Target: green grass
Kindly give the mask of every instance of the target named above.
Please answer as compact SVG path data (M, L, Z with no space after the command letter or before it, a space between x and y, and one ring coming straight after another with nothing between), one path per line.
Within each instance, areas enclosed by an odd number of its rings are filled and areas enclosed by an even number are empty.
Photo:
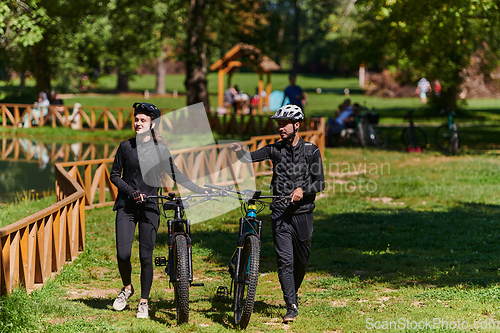
M26 192L19 195L15 203L8 205L0 205L0 228L8 225L20 220L44 209L48 207L56 202L55 196L51 195L44 196L44 197L39 199L38 193L34 194L30 192Z
M347 148L326 150L325 162L327 195L317 201L314 232L308 273L299 293L301 297L300 317L292 324L285 326L279 322L285 311L278 280L270 227L269 210L259 216L264 220L261 267L255 308L247 332L369 332L369 325L381 325L402 319L404 324L438 318L448 321L467 321L471 326L475 321L500 320L500 256L500 221L500 164L497 150L451 157L430 151L420 154ZM116 264L114 244L114 213L108 208L86 211L86 249L73 264L65 266L61 274L38 292L26 297L16 293L10 307L25 306L31 310L18 319L6 317L9 311L1 311L3 325L13 322L20 332L179 332L228 332L234 330L230 301L220 301L214 297L218 285L229 286L230 279L226 267L236 243L238 210L204 223L195 224L192 229L195 282L205 282L205 287L191 288L190 305L190 324L177 327L173 291L163 270L156 267L151 299L151 320L139 320L134 317L139 294L131 299L132 307L120 312L112 311L112 302L121 284ZM163 220L154 255L166 255L168 249ZM133 282L137 289L140 284L137 245L133 249ZM434 331L447 332L455 331L449 328Z

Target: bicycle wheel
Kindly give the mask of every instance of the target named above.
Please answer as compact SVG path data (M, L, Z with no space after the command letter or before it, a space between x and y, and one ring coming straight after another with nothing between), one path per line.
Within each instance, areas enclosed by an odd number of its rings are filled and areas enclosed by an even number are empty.
M177 319L178 323L188 323L189 319L189 277L188 258L188 254L186 238L182 235L176 235L174 242L173 255L175 276L177 280L174 284L174 290L177 314Z
M258 281L260 253L259 238L252 236L248 236L245 241L241 254L239 273L234 282L234 317L236 325L238 325L242 328L246 328L250 320L253 309Z
M386 148L387 144L387 135L383 131L379 129L371 128L368 132L368 142L372 145L379 148L379 149L383 149Z
M459 133L457 129L453 129L450 141L451 145L451 151L453 155L456 155L458 152L458 150L460 142L460 138Z
M401 138L406 147L407 147L418 148L416 147L426 148L428 143L428 139L427 135L421 128L417 127L408 127L403 130Z
M365 131L362 122L358 122L357 127L357 137L360 145L363 149L366 145Z
M448 125L441 125L436 129L435 134L435 139L436 143L440 149L442 151L446 153L451 153L455 155L458 151L458 148L460 144L460 139L458 131L455 129L450 132Z

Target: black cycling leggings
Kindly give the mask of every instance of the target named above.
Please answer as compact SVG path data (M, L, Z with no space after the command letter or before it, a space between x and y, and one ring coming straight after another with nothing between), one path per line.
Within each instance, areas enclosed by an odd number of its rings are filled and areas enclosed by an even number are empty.
M272 216L273 236L277 258L278 275L286 305L297 304L297 293L306 273L310 252L311 240L313 229L313 212L295 215L277 214L273 212Z
M158 211L153 208L143 207L132 208L122 207L117 209L115 226L116 230L116 242L118 266L124 287L131 284L131 274L132 270L131 261L131 250L135 232L136 224L139 223L139 252L141 267L141 298L148 299L152 284L153 278L153 252L157 233L159 226L159 216Z

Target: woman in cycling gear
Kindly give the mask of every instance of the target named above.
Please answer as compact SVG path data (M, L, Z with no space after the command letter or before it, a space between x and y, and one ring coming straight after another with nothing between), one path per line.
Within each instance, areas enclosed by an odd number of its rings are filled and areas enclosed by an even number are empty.
M287 309L283 322L293 321L298 314L298 308L297 293L305 275L310 251L310 247L313 229L313 211L315 207L314 201L317 193L325 189L321 154L317 146L303 140L298 134L300 122L305 118L301 108L295 105L287 105L280 108L271 118L278 122L279 132L282 140L265 146L258 150L250 153L250 159L238 143L232 143L231 147L241 161L247 163L271 160L273 164L273 174L271 186L274 195L292 196L289 202L279 202L271 204L273 237L277 258L278 274Z
M131 281L131 250L137 223L139 230L139 252L141 267L141 298L137 314L137 318L148 318L148 300L153 278L153 251L159 226L159 215L158 204L154 202L142 203L146 196L157 195L159 188L153 185L157 182L147 181L143 178L138 150L142 152L154 152L148 156L157 156L162 160L170 161L170 167L164 170L171 178L190 190L197 193L207 193L204 189L195 184L179 171L173 162L170 152L164 143L155 134L153 130L155 125L153 121L161 116L160 110L151 103L134 103L134 126L137 137L121 142L117 151L110 175L110 180L118 189L118 194L113 209L116 213L116 242L118 266L123 286L113 305L115 310L120 311L126 307L128 299L133 295L134 291ZM158 174L150 172L145 176L149 178L158 177Z

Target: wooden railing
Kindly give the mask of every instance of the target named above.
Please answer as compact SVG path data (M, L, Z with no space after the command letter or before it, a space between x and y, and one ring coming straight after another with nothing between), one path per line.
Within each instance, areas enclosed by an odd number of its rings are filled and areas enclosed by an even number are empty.
M276 122L270 119L270 114L261 115L227 114L221 116L216 113L208 113L207 116L211 127L213 131L221 135L228 135L244 137L256 136L276 133ZM28 119L26 123L27 127L31 127L33 122L28 120L32 119L36 126L67 127L73 126L70 120L74 111L74 106L64 106L64 111L62 115L56 110L54 106L49 106L46 116L38 116L33 110L33 105L25 104L0 104L2 123L2 127L18 127L23 124L23 120ZM133 129L133 108L109 107L80 106L75 113L81 117L76 127L77 129L94 130L98 129L107 130L120 130L128 128ZM317 130L320 125L320 118L306 118L301 127L301 131ZM176 127L175 122L177 118L167 119L163 125L174 131ZM162 112L167 113L174 110L172 109L163 109ZM182 118L182 113L179 113L178 118Z
M65 263L73 261L77 256L79 252L84 250L85 244L85 208L84 191L60 165L55 164L56 188L58 202L48 208L0 229L0 294L10 293L14 287L22 285L29 291L33 290L36 284L42 284L50 277L52 272L58 272Z
M114 157L119 145L118 143L112 144L107 144L99 145L92 142L84 143L80 142L71 144L67 143L58 144L54 143L47 144L39 141L26 138L2 138L0 141L0 160L5 161L39 162L46 158L50 163L88 160Z
M117 195L117 188L111 183L109 170L114 158L105 159L59 163L55 164L56 192L57 202L48 208L0 229L0 294L10 293L14 287L23 286L29 291L34 289L36 284L42 284L49 278L52 272L58 272L65 263L73 261L85 247L85 209L112 205ZM227 184L252 175L257 176L268 175L272 172L270 162L266 161L246 165L237 160L235 154L230 154L228 143L194 149L173 151L172 155L177 166L189 178L198 180L199 185L204 182ZM318 130L314 131L299 132L304 139L317 145L324 155L324 119L321 119ZM277 135L254 137L245 142L252 151L281 139ZM167 183L167 191L173 190L174 183Z
M2 127L19 127L23 125L27 127L31 127L33 121L36 126L44 126L49 125L52 127L64 126L62 127L70 127L73 123L69 120L74 118L75 114L80 116L76 129L85 129L93 130L100 128L107 130L111 129L120 130L127 128L133 129L133 108L119 108L82 106L75 110L75 106L64 106L64 110L63 114L59 113L53 105L49 107L46 115L40 115L33 111L33 105L27 104L0 104L2 119Z

